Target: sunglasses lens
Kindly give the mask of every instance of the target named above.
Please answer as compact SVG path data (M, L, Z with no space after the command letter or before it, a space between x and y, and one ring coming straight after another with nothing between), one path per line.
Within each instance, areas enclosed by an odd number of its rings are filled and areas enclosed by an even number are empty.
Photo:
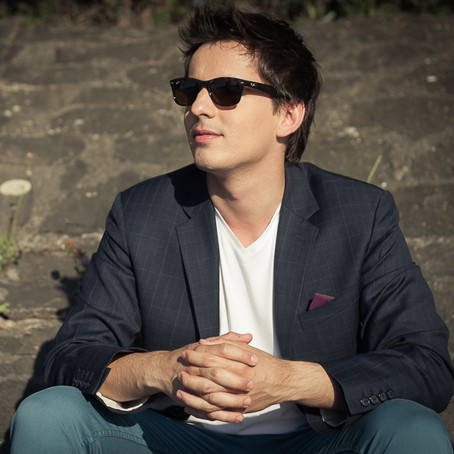
M197 97L198 93L200 89L198 85L197 80L193 79L180 79L172 86L175 99L176 103L182 106L190 106L194 102Z
M240 80L233 78L222 77L214 79L208 83L191 78L185 78L177 79L171 82L174 98L176 103L182 106L189 106L193 104L203 86L209 89L211 98L215 103L221 106L232 106L238 104L241 99L243 88L243 86Z
M231 78L217 78L219 79L214 79L210 85L211 95L212 98L215 103L221 106L232 106L238 104L241 99L243 85L237 79Z

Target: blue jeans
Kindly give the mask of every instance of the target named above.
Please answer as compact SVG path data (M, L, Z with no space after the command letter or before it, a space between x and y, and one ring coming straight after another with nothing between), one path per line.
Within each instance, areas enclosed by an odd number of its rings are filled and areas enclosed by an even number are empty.
M92 454L96 453L119 454L193 454L286 453L331 454L335 453L412 454L447 454L453 452L444 426L437 414L431 410L413 402L404 400L394 400L383 403L373 411L366 414L351 426L334 435L323 435L310 430L280 435L238 436L225 435L197 428L182 422L170 419L156 412L148 410L132 414L120 414L111 412L95 399L85 396L74 387L54 387L32 395L21 404L13 419L11 428L12 444L11 454Z

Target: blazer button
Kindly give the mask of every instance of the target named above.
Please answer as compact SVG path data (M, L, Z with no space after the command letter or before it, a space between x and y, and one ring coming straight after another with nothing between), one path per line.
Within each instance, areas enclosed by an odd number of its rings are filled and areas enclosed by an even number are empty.
M366 407L370 405L370 401L369 398L365 397L363 397L360 401L361 405L364 407Z
M392 389L389 389L386 394L387 394L388 399L393 399L394 397L394 393Z
M372 395L370 398L370 402L374 405L376 405L379 401L379 399L377 395Z
M383 402L387 400L387 396L385 392L383 392L383 391L379 393L378 396L381 402Z

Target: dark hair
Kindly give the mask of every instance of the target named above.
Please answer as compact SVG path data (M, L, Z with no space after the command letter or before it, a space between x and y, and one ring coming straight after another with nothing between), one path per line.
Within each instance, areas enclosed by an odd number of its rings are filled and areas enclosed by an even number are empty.
M298 163L306 146L312 122L314 118L316 103L321 87L321 79L315 59L300 36L284 21L271 19L261 14L245 12L231 6L229 7L206 7L196 10L189 21L185 26L180 27L180 34L183 44L182 49L186 75L192 56L202 44L223 41L235 41L244 46L250 53L258 58L259 73L264 80L275 87L283 97L274 99L275 112L285 103L292 102L296 104L302 101L305 106L305 116L301 127L290 136L286 151L286 162L291 165Z

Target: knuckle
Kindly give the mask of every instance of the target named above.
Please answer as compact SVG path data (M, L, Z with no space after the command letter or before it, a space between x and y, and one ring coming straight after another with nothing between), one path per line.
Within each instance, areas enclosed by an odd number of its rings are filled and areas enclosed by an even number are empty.
M204 383L203 383L201 387L201 391L203 394L207 394L211 392L212 391L212 387L210 383L208 382Z
M225 343L221 343L219 347L220 353L224 355L227 354L229 349L228 348L228 344Z
M216 414L210 413L207 414L208 418L209 419L213 421L217 419L216 416Z
M210 368L208 367L213 367L215 363L215 359L213 357L209 356L205 356L202 361L204 367Z
M220 369L214 368L211 371L211 378L216 381L220 377L221 373Z
M195 366L189 366L191 367L187 367L185 371L190 375L198 375L200 374L200 370L199 367Z
M216 410L216 406L211 403L207 401L203 408L203 411L207 412L205 413L212 412L215 410Z
M235 363L231 366L232 368L232 372L236 373L237 374L243 376L246 371L246 370L245 366L239 363Z

